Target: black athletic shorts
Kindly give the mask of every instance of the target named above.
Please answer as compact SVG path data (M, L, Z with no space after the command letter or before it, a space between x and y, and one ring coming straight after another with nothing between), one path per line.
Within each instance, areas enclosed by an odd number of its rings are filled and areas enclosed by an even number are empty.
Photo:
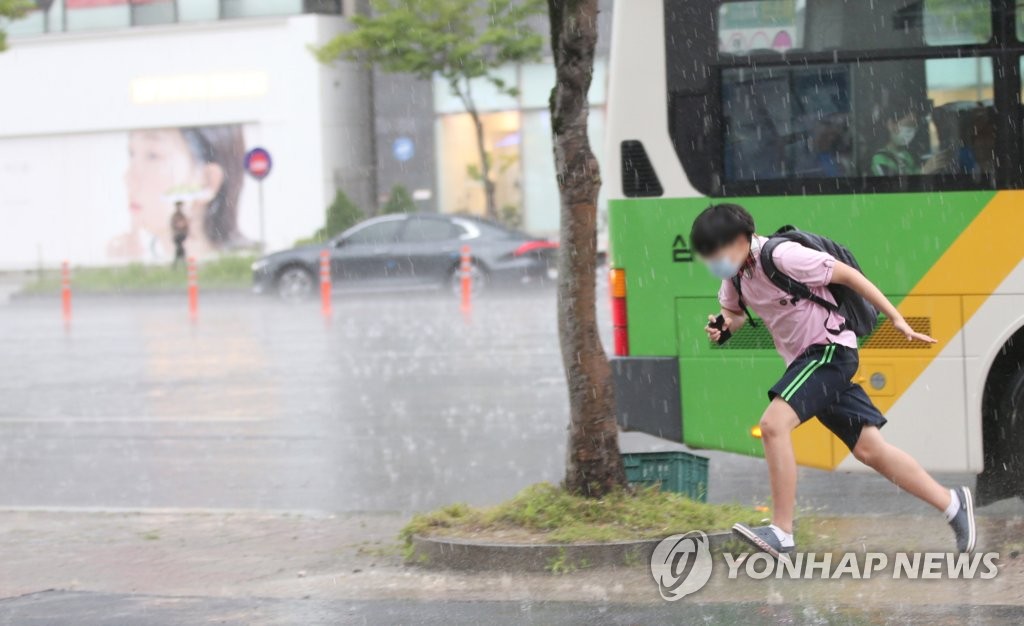
M857 370L859 362L858 350L835 344L811 346L790 365L783 376L770 390L768 394L770 399L780 397L792 407L802 423L815 416L852 450L856 444L863 426L883 427L887 420L874 405L861 386L851 380Z

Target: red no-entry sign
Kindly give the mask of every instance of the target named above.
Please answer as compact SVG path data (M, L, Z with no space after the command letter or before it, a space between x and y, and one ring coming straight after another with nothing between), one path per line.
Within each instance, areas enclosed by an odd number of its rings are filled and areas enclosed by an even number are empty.
M272 160L269 152L262 148L258 147L252 149L245 154L244 165L246 170L254 179L261 180L268 176L272 167Z

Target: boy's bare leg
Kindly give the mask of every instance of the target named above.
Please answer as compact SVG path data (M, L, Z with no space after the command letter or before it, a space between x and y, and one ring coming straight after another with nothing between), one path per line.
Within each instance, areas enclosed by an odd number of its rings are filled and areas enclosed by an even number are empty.
M877 427L871 426L863 429L853 450L854 456L863 463L872 468L902 489L928 503L940 511L945 511L950 504L951 497L949 489L941 485L928 474L915 459L902 450L886 442Z
M775 398L763 414L760 425L764 450L769 472L773 505L772 523L787 533L792 533L797 479L795 458L792 445L791 433L800 423L796 412L782 398Z

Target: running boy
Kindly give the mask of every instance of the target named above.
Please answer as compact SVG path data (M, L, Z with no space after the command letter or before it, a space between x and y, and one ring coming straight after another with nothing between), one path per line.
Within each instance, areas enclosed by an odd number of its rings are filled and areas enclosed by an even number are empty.
M711 314L706 332L712 341L718 341L723 329L735 333L747 320L732 278L739 274L743 302L763 320L788 368L769 392L770 403L759 421L770 480L773 505L772 524L762 527L734 526L733 532L758 549L775 556L795 550L792 532L796 485L796 466L790 432L814 415L850 448L854 456L898 486L941 511L955 532L957 551L972 552L976 535L972 498L968 487L949 489L936 482L910 455L884 441L879 429L887 422L860 386L851 381L859 362L856 335L843 327L843 317L807 299L796 300L773 284L762 270L758 252L768 238L756 235L753 217L743 208L733 203L709 206L692 223L691 244L714 275L723 280L718 296L724 321L720 330L714 323L717 316ZM828 255L793 242L779 243L772 256L779 271L809 286L816 295L834 303L828 284L846 285L870 302L910 341L936 342L932 338L914 331L883 293L860 272Z

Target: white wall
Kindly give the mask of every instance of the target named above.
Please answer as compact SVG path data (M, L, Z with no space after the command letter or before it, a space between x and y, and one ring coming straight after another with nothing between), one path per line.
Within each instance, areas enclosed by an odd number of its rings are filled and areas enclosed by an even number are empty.
M371 136L365 73L347 64L329 68L316 63L307 45L322 42L347 25L340 17L306 15L286 18L251 19L204 24L141 28L83 34L57 34L13 40L11 49L0 56L0 223L0 268L35 266L39 255L48 266L68 257L74 263L97 264L111 261L104 252L111 235L124 230L130 221L124 180L127 163L127 139L129 130L243 124L246 148L261 145L273 153L274 169L264 184L268 249L283 248L322 225L324 208L333 196L335 180L354 181L349 194L367 206L371 197L368 178ZM242 233L258 240L257 186L248 179L240 194L239 213Z

